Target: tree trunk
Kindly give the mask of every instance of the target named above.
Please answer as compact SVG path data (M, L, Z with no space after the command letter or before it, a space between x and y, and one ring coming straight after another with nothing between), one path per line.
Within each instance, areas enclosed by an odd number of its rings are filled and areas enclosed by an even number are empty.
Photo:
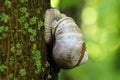
M44 18L44 14L46 9L50 8L50 0L0 0L0 80L57 80L57 75L59 70L60 69L56 67L54 63L51 62L52 61L51 57L46 57L49 56L47 53L46 44L44 40L44 24L43 26ZM47 47L51 47L48 51L50 55L51 53L52 47L51 45Z

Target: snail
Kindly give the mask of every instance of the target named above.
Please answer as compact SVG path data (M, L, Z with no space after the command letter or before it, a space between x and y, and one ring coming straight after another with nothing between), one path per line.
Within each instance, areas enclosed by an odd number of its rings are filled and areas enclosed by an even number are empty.
M52 57L54 61L60 68L67 69L73 68L81 64L86 62L88 58L88 53L87 51L85 42L83 38L83 34L82 34L80 29L72 18L68 17L64 14L60 13L60 11L56 9L52 8L51 9L47 9L45 15L45 20L44 24L45 28L44 34L46 43L48 43L52 41L53 37L55 38L52 52Z

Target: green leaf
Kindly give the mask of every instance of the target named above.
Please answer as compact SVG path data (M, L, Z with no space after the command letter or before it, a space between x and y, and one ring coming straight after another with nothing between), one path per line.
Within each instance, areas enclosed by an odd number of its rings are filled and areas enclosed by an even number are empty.
M0 72L4 72L6 70L6 66L4 65L0 65Z
M27 11L25 14L25 17L28 17L29 15L29 13Z
M18 78L14 78L14 80L18 80Z
M28 23L24 23L24 28L27 29L29 25Z
M20 0L20 3L24 3L29 1L28 0Z
M44 25L42 21L41 21L39 22L38 23L38 30L40 30L40 28Z
M4 33L2 34L3 38L7 38L8 34Z
M12 73L10 73L9 76L10 79L13 79L14 78L14 74Z
M22 46L21 45L20 43L17 43L16 46L18 49Z
M24 23L26 21L26 17L25 16L21 16L18 20L20 24Z
M8 22L9 18L9 16L7 14L3 13L1 13L0 16L0 20L5 22L6 24Z
M5 0L5 4L9 9L11 6L11 1L9 0Z
M40 59L41 59L40 51L38 50L33 49L32 51L33 57L31 58L35 61L34 62L37 69L36 68L35 72L37 75L41 70L41 63Z
M33 37L31 34L30 39L31 42L35 41L34 35Z
M30 25L34 25L37 21L37 17L32 17L30 20Z
M45 68L43 66L42 69L43 73L45 70Z
M16 53L18 56L22 55L22 50L17 50Z
M14 57L12 56L11 55L9 65L12 66L13 66L14 62Z
M26 74L26 70L24 69L20 69L19 73L21 76L25 76Z
M32 47L33 50L36 50L37 49L37 45L34 43Z
M47 78L48 79L52 78L53 77L49 74Z
M9 32L9 27L7 26L4 27L4 32Z
M46 68L47 67L51 66L50 65L48 61L45 63Z
M37 35L37 31L34 29L30 28L29 27L28 32L32 34L32 36L36 36Z
M36 13L40 14L41 8L37 8L35 11L36 11Z
M9 32L9 27L7 26L0 26L0 33L5 32Z
M12 50L10 51L14 53L16 49L15 50L15 46L12 46L10 50Z
M1 34L4 30L4 26L0 26L0 32Z
M26 13L27 12L27 8L26 7L22 7L21 9L20 7L20 11L23 13Z

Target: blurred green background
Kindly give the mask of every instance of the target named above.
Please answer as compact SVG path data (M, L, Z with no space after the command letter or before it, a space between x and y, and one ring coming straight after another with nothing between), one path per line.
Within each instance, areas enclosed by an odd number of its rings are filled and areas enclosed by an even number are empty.
M59 80L120 80L120 36L120 0L51 0L51 6L57 8L62 12L75 19L76 22L80 27L83 32L86 42L89 54L89 57L88 62L73 69L69 70L61 70L59 74Z

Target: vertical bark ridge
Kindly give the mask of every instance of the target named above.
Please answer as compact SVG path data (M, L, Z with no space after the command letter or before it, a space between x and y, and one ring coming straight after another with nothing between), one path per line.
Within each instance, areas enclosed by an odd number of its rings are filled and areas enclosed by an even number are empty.
M50 59L48 54L51 54L51 51L49 52L46 51L46 44L44 38L44 26L42 23L44 22L44 18L45 10L49 8L50 8L50 0L28 0L28 2L20 2L26 0L8 0L6 1L10 1L10 7L7 6L9 5L5 5L5 1L7 0L0 0L0 16L3 12L6 16L7 14L9 18L7 22L4 22L0 17L0 27L3 26L8 26L9 28L9 32L0 32L0 67L3 66L4 70L5 71L0 71L0 80L33 80L57 80L57 77L54 75L57 75L56 70L54 69L54 65L50 64L50 66L46 66L47 61L49 60L50 63L52 63ZM37 73L35 72L37 68L37 64L36 66L35 61L33 58L37 53L33 54L34 47L35 47L35 51L40 52L40 54L41 58L40 58L39 62L41 65L41 71L40 71ZM34 37L34 41L31 41L30 38L33 33L31 33L30 34L29 29L35 30L36 31L36 35ZM30 24L30 20L34 17L38 18L37 19L35 24ZM29 16L25 17L25 15L27 13L22 12L21 9L26 9L24 8L28 9L25 11L29 13ZM26 23L28 23L29 24L27 30L24 25ZM7 36L6 38L2 38L3 36L3 34L7 34ZM38 27L38 22L41 22L40 27ZM52 78L48 78L48 75L51 75ZM20 20L21 18L23 21L21 23ZM25 20L24 21L23 19L25 18ZM36 57L37 59L37 56Z

